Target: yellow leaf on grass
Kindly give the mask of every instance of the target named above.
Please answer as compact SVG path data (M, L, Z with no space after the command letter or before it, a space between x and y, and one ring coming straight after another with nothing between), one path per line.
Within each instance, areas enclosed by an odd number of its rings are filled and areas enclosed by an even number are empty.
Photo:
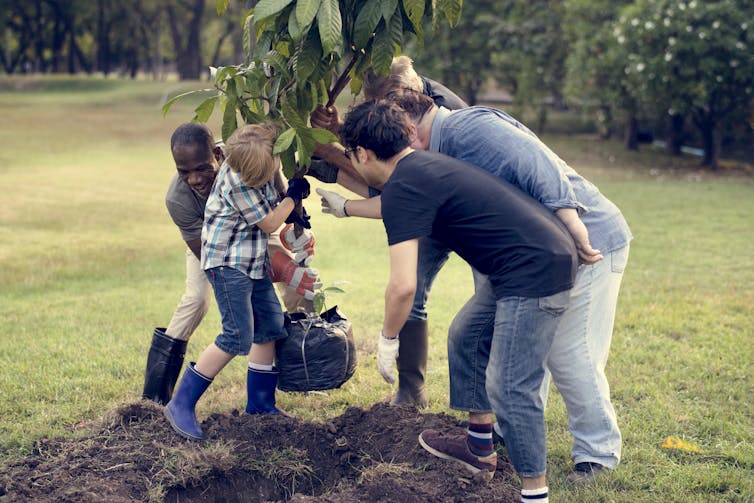
M675 437L670 437L669 435L661 446L662 448L683 450L689 452L702 453L701 449L695 445Z

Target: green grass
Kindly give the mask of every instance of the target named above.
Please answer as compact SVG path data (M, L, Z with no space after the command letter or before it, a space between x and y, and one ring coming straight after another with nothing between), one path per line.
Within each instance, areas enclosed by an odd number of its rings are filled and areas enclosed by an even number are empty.
M191 106L178 103L164 119L159 108L165 97L189 88L190 84L59 78L50 80L0 79L0 173L3 190L0 225L0 456L6 460L22 457L43 436L72 435L119 403L140 397L145 359L153 328L167 322L183 289L183 244L165 209L162 197L174 169L167 144L173 128L193 116ZM554 390L547 411L550 486L554 501L754 501L754 237L754 182L734 172L714 175L699 170L693 158L672 159L648 148L637 153L625 152L617 142L600 142L587 137L552 136L544 139L624 210L635 236L621 294L608 373L624 439L623 460L618 470L592 488L574 489L563 482L570 468L570 439L563 402ZM279 394L280 405L297 416L314 422L339 414L349 405L369 406L391 392L375 370L376 336L381 325L388 262L384 230L379 222L332 218L320 213L314 198L308 202L317 239L316 265L326 284L346 280L345 293L330 297L353 322L360 361L357 373L342 389L323 395ZM471 275L463 262L454 257L439 276L430 302L431 346L428 381L432 412L448 411L445 335L452 316L472 292ZM245 363L237 358L220 376L199 407L200 417L245 406ZM189 345L187 358L196 358L219 330L219 317L213 307ZM703 449L701 454L661 449L666 436L679 437Z

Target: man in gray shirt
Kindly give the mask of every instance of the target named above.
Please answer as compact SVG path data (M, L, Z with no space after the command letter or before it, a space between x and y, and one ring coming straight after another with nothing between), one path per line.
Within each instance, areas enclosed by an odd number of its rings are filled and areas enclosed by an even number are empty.
M185 290L167 327L155 327L147 361L143 397L162 404L170 400L174 386L183 363L187 342L207 312L211 296L210 285L200 265L201 253L201 235L206 201L220 165L224 158L222 144L216 144L210 131L204 124L186 123L176 129L171 138L171 150L177 171L170 183L166 196L166 206L186 245L186 281ZM308 229L298 238L293 237L292 226L288 225L269 236L268 254L275 267L272 271L273 281L278 281L278 290L288 312L313 311L313 290L319 284L317 271L306 267L313 257L314 237Z

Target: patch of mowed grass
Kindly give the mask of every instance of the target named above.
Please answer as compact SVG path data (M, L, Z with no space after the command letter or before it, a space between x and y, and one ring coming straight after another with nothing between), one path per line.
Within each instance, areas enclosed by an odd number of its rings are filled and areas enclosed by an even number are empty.
M184 287L183 244L164 207L164 192L174 170L168 144L173 128L193 116L191 104L178 104L164 119L158 105L175 92L176 83L127 82L89 87L84 78L81 85L9 91L0 82L1 135L14 138L0 149L5 200L0 213L0 455L7 460L29 453L36 438L72 434L119 403L139 399L146 355L154 327L166 324ZM545 136L547 143L622 208L635 235L619 303L608 374L624 440L623 460L617 470L590 488L573 488L563 481L571 467L571 440L562 399L553 388L547 412L550 487L555 501L754 501L753 351L754 265L754 184L746 176L712 175L698 169L693 158L670 158L649 148L627 153L618 142L602 142L586 137ZM382 223L356 219L336 219L320 213L316 196L307 202L317 240L315 263L326 285L343 281L346 293L331 295L327 305L337 304L353 323L359 359L358 371L341 389L321 394L278 393L280 406L301 419L318 421L341 414L347 406L368 406L389 396L390 390L375 371L376 338L382 321L388 258ZM430 355L428 383L432 412L448 411L446 333L450 320L474 290L469 269L454 256L437 279L430 302ZM245 406L245 362L237 358L219 376L198 407L199 418ZM220 323L214 304L188 346L187 360L194 360L218 332ZM660 448L667 436L679 437L701 448L700 454Z

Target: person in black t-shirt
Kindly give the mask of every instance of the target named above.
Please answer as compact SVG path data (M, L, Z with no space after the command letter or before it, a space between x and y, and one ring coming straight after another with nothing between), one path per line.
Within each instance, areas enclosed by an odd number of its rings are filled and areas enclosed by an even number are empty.
M397 390L390 403L394 405L409 404L426 406L428 402L425 390L425 380L428 352L428 324L426 307L430 291L435 277L448 258L448 252L433 240L424 237L420 242L417 275L417 287L413 305L406 322L400 332L402 340L397 360L398 376ZM431 97L435 104L451 110L469 107L460 97L441 84L417 73L410 58L406 56L393 57L389 76L377 76L370 67L364 72L363 81L364 96L366 100L380 99L398 89L409 89ZM365 197L379 194L375 187L369 187L342 155L342 149L333 145L324 145L319 148L319 154L328 160L314 160L309 173L324 182L336 182L352 191ZM319 107L311 116L312 126L328 129L335 133L341 123L336 109ZM342 211L335 216L349 216ZM371 200L378 206L380 200Z
M457 461L488 480L493 476L498 458L492 443L493 411L497 416L511 461L522 481L522 494L547 501L544 409L538 393L544 374L544 362L557 326L558 317L565 309L578 264L576 248L567 230L553 214L521 190L483 170L442 154L411 150L409 137L412 126L405 112L391 102L367 102L350 111L339 133L353 167L373 187L382 190L382 218L389 242L390 276L385 295L385 316L378 346L377 368L389 383L395 380L394 364L400 343L398 335L410 312L416 288L418 241L426 236L440 241L468 262L476 271L475 295L454 318L453 325L465 327L466 338L448 349L451 408L462 394L473 393L475 406L458 409L470 412L467 435L455 435L427 429L419 437L420 444L433 455ZM492 341L485 346L478 336L485 325L495 322Z

